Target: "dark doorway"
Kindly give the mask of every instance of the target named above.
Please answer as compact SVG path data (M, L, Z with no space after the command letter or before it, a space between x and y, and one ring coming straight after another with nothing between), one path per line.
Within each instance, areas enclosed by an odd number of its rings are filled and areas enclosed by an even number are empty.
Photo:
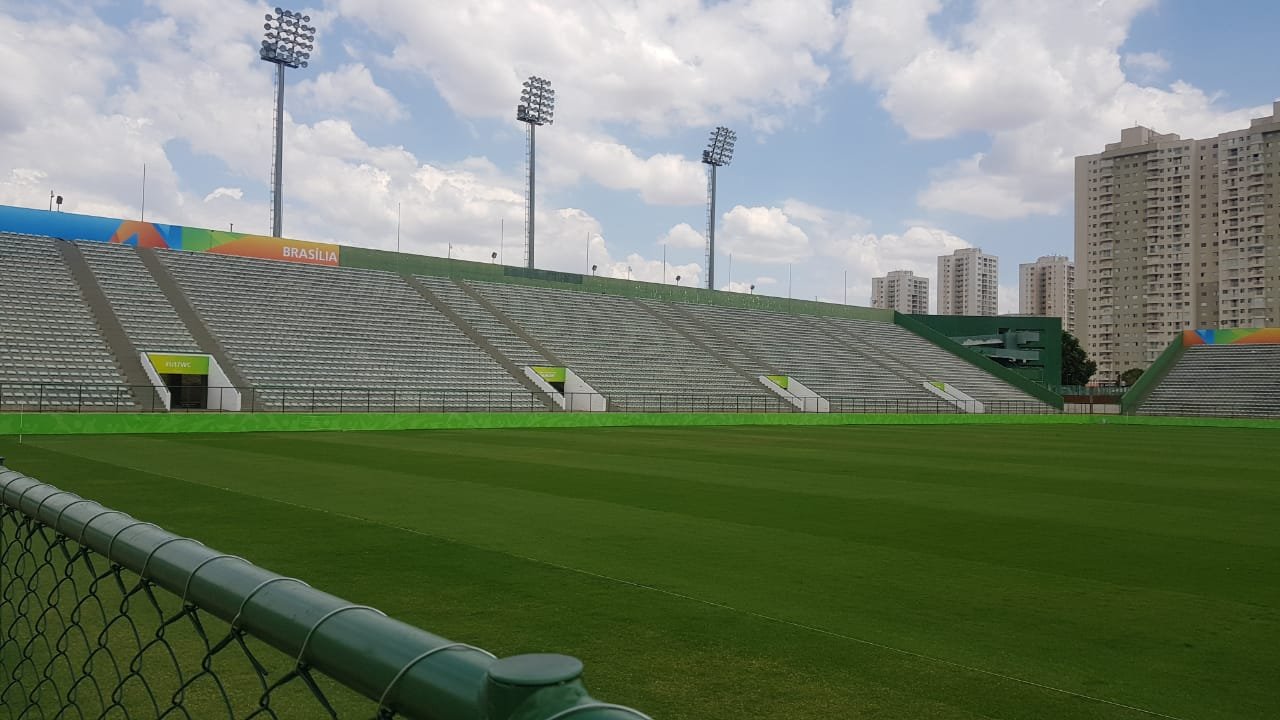
M171 409L178 410L207 409L208 387L208 375L179 374L165 374L160 376L171 394Z

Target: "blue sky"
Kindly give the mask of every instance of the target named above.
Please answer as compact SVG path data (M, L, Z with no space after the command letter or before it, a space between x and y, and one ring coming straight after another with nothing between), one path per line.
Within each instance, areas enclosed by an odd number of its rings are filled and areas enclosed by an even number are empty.
M394 247L397 204L401 208L403 248L487 260L505 227L504 260L519 263L523 212L524 132L513 116L522 78L533 73L552 79L558 94L556 124L539 131L539 267L582 272L591 260L606 274L662 280L665 241L668 278L702 279L705 181L698 156L712 127L725 123L740 135L734 163L720 172L717 286L786 296L789 269L793 296L842 301L867 305L871 275L906 268L932 277L937 254L973 244L1001 257L1002 311L1015 311L1017 263L1072 251L1071 157L1100 149L1133 122L1188 136L1204 136L1247 123L1280 93L1268 77L1278 11L1271 2L1235 2L1225 14L1193 0L1111 0L1089 4L1050 0L858 0L833 4L816 0L693 0L427 3L410 0L337 0L303 7L319 30L312 66L288 74L285 235L375 247ZM68 210L133 217L139 213L141 165L148 164L148 219L257 232L268 231L272 68L255 58L266 6L240 0L70 3L0 2L0 66L12 69L0 97L0 202L41 207L52 189L66 196Z

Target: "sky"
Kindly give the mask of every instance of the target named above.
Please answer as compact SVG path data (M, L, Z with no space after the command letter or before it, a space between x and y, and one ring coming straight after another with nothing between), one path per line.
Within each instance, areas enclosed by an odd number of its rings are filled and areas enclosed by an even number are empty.
M284 236L385 249L407 252L523 264L525 133L514 114L522 83L531 74L550 79L556 92L555 122L537 131L537 267L653 281L705 285L706 169L699 159L712 128L724 124L739 134L733 163L718 172L716 285L725 290L870 305L871 277L902 268L935 279L936 256L974 245L1000 257L1001 312L1017 312L1017 265L1050 254L1072 255L1072 158L1101 150L1134 123L1198 138L1246 125L1277 99L1273 51L1280 6L1268 0L1236 0L1227 13L1202 0L650 0L641 2L602 0L331 0L284 7L307 13L318 32L309 68L286 72ZM257 58L268 6L242 0L0 1L0 204L44 208L52 191L64 196L66 211L137 219L142 213L144 164L146 220L269 234L274 66Z

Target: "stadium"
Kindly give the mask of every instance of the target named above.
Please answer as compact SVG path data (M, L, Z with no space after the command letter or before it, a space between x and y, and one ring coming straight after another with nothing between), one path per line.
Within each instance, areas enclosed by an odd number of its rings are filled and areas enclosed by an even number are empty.
M1280 328L1184 329L1130 388L1065 387L1001 361L1005 335L976 330L959 340L920 317L882 309L539 269L533 264L533 172L530 168L528 263L518 266L281 237L278 183L271 236L0 204L0 718L419 718L429 720L591 720L777 718L1216 720L1280 717L1274 674L1280 663L1280 496L1273 447L1280 431ZM716 168L728 163L733 137L718 127L708 151L712 240ZM530 132L551 117L533 77L519 116Z

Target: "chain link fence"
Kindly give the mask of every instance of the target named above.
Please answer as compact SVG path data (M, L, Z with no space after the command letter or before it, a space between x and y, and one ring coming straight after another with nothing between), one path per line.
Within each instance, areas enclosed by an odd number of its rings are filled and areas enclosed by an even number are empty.
M591 699L580 682L581 663L558 655L519 656L502 660L481 649L448 640L383 616L377 609L352 604L183 537L6 469L0 460L0 719L55 718L416 718L446 720L641 720L643 713Z

